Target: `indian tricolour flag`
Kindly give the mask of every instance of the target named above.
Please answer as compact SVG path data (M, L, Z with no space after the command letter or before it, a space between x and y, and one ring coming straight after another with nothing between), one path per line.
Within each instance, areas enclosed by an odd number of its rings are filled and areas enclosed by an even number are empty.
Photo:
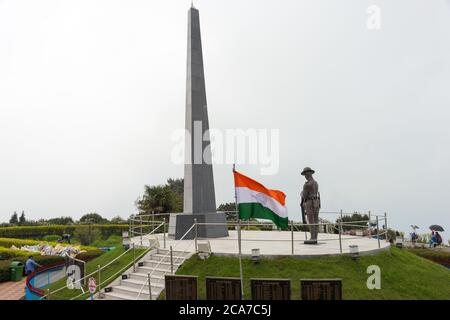
M286 196L282 191L268 189L263 185L252 179L243 175L236 171L234 171L234 176L236 192L236 199L238 207L239 218L245 220L252 218L268 219L273 221L279 228L286 229L288 226L288 215L285 203Z

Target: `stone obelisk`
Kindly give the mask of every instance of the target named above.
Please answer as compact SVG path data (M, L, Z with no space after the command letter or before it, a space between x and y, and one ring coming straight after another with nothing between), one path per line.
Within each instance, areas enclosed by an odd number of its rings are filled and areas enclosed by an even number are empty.
M228 236L228 230L226 225L217 225L219 223L226 223L225 214L216 212L216 205L212 162L209 133L209 125L206 94L202 47L200 27L199 11L192 6L188 13L188 37L186 91L186 115L185 119L186 133L184 179L184 205L183 214L171 215L169 235L179 240L194 223L194 218L198 222L197 237L210 238ZM190 232L185 238L192 239L194 232ZM208 222L216 225L201 225Z

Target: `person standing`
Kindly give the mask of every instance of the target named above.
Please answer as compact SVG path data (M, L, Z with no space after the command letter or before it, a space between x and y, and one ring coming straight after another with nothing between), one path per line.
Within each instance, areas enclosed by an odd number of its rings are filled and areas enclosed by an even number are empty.
M435 235L436 239L436 243L438 246L442 244L442 238L438 231L436 231Z
M90 277L89 279L88 286L90 294L90 300L94 300L94 297L97 287L96 281L94 277Z
M33 256L28 256L30 257L26 260L25 267L25 274L28 275L36 270L37 267L41 267L41 265L34 261Z
M319 225L318 227L319 219L319 212L321 205L320 199L319 188L317 181L313 179L314 170L309 167L305 167L301 173L306 179L301 196L302 200L302 205L307 217L308 224L311 224L310 229L311 236L310 240L305 241L304 244L317 244L317 240Z
M429 246L430 248L435 247L437 242L437 238L434 230L432 230L431 239L430 237Z

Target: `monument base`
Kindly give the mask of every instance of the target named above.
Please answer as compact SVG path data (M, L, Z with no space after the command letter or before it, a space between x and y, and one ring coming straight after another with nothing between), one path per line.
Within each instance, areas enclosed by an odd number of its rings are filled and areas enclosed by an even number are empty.
M171 214L169 221L169 237L176 240L180 239L186 234L185 239L195 239L195 226L187 235L186 233L192 226L194 223L194 219L198 219L197 220L197 237L202 238L214 238L225 237L229 235L227 225L225 225L226 221L226 217L224 213L201 213L191 214L182 213L178 214ZM211 223L224 224L222 225L201 225L201 223Z

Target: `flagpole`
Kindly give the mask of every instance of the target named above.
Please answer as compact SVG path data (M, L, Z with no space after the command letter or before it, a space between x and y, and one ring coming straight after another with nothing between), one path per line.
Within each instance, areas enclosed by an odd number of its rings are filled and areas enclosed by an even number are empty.
M237 222L238 242L238 250L239 262L240 272L241 288L241 292L242 298L244 301L244 286L243 271L242 260L241 239L241 233L240 218L237 201L236 186L235 187L235 206L237 214ZM233 164L233 178L234 176L235 168L235 164Z

